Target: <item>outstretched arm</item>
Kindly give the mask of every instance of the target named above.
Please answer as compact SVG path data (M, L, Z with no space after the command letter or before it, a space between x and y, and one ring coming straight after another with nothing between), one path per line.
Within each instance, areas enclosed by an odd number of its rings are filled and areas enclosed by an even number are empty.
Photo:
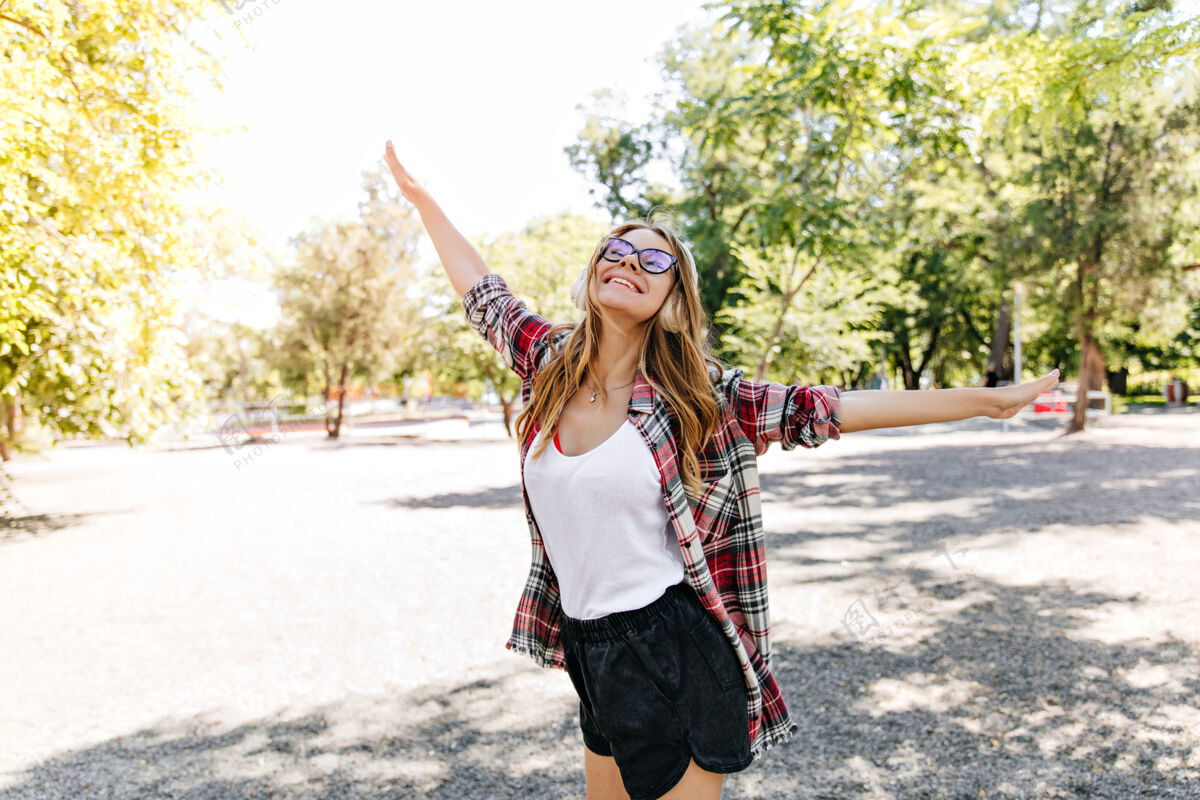
M1013 417L1028 403L1058 383L1058 370L1039 379L1014 386L987 388L961 388L912 391L862 390L841 392L841 433L873 429L916 425L957 420L978 416L1002 419Z
M461 299L489 270L480 254L454 226L426 189L412 177L398 161L390 139L385 147L385 160L404 197L416 207L426 230L430 237L453 287Z

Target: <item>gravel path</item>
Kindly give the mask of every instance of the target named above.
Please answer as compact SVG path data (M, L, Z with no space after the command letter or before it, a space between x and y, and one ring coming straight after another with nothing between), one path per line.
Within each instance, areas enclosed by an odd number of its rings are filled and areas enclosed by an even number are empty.
M520 501L516 447L489 423L456 441L359 437L338 444L295 433L255 453L213 445L181 451L117 446L72 447L6 465L19 506L0 526L0 798L582 798L581 744L571 686L564 673L542 669L503 648L528 564L529 543ZM1200 413L1124 415L1081 436L1062 437L1044 424L984 420L850 435L816 450L770 451L761 458L776 667L801 735L726 782L725 798L1200 798Z

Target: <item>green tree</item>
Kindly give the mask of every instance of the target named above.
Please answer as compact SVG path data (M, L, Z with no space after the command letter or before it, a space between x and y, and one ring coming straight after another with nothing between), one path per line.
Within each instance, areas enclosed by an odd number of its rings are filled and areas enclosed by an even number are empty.
M874 351L864 335L888 299L913 295L911 288L882 286L880 274L899 274L893 192L904 176L960 147L959 118L935 90L945 83L948 59L936 14L914 17L886 4L867 7L839 0L819 3L729 3L722 21L710 29L683 32L664 49L661 62L673 89L657 99L659 111L638 128L592 114L571 153L575 165L597 178L609 208L640 210L652 200L678 208L697 247L707 306L718 322L718 350L725 358L757 361L756 379L797 373L799 360L818 350L831 354L813 370L838 370L851 377L861 376ZM679 177L680 189L671 195L642 178L655 154ZM799 317L820 311L836 300L842 301L843 327L803 323ZM792 348L797 332L831 337ZM876 340L891 341L887 331Z
M1175 19L1166 7L1080 1L1056 15L1048 25L986 38L968 54L974 64L1005 64L980 111L982 137L989 152L1003 152L1004 198L1010 210L999 241L1008 245L1010 270L1033 288L1033 303L1047 314L1063 309L1079 351L1079 392L1069 433L1086 427L1087 392L1103 381L1105 337L1112 339L1133 322L1153 324L1144 312L1183 290L1182 253L1195 239L1198 219L1187 210L1198 189L1196 159L1200 120L1194 60L1200 51L1200 22ZM1014 12L1029 12L1034 4L1020 4Z
M1167 3L938 2L859 4L834 0L788 3L728 2L722 22L711 29L681 31L660 59L671 86L645 123L627 124L611 114L612 96L599 95L570 154L576 167L595 178L603 205L615 213L640 213L653 202L681 209L705 279L707 307L717 317L722 356L759 359L757 378L795 373L795 365L821 351L841 354L811 364L861 377L865 362L848 369L854 358L883 351L914 389L926 367L937 384L977 377L990 362L1007 370L1014 281L1027 287L1029 303L1023 331L1030 359L1062 363L1080 353L1082 393L1103 374L1102 348L1134 334L1170 339L1182 325L1178 314L1145 315L1142 309L1168 307L1181 290L1180 265L1196 261L1196 20L1173 16ZM806 320L835 285L854 302L840 331ZM650 180L655 166L665 164L678 179L675 189ZM1084 403L1079 403L1075 427L1084 425Z
M283 360L289 363L291 373L319 374L328 401L338 398L336 413L326 417L329 438L338 438L343 418L346 389L350 378L359 377L371 383L391 380L406 354L404 343L411 341L420 323L420 303L409 290L416 282L416 243L422 226L412 209L387 192L383 171L363 174L366 199L360 204L360 220L323 222L293 238L295 261L282 270L275 279L283 318L278 334Z
M280 371L276 365L276 350L271 331L258 329L239 321L206 320L202 323L193 323L193 330L187 341L187 361L201 378L205 398L237 402L243 402L275 397L284 390Z
M22 416L57 435L123 436L131 443L146 439L158 425L188 413L199 401L199 382L186 363L170 287L177 280L203 271L202 253L217 214L190 207L181 199L185 191L202 187L210 176L195 167L190 144L205 127L180 100L191 92L185 78L218 80L219 64L186 35L186 26L217 6L206 0L99 0L85 4L57 1L8 0L0 3L0 267L0 402L5 424L0 431L0 453L6 460L20 442L15 421Z
M719 24L703 29L681 28L676 38L665 46L658 59L670 88L653 99L653 111L639 124L620 119L621 109L610 90L596 92L584 110L586 120L574 144L565 149L573 166L597 184L598 204L616 220L643 216L655 205L667 206L676 213L691 244L700 276L703 305L711 318L723 306L727 293L740 282L743 272L730 247L746 229L749 216L763 194L754 184L772 152L771 141L750 142L747 137L730 146L728 138L737 138L736 130L724 130L724 144L714 136L709 146L710 131L722 123L709 112L716 99L741 95L746 80L739 66L757 47L754 41ZM652 180L650 173L656 164L670 172L670 185Z

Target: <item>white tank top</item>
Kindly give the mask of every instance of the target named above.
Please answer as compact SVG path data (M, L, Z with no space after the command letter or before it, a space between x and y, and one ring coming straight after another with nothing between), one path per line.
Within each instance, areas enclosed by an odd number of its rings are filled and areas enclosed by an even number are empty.
M562 454L552 440L538 459L531 457L546 432L545 428L529 449L524 464L524 484L548 557L558 579L562 612L575 619L592 619L616 612L639 609L659 598L666 588L684 579L685 561L670 523L662 492L659 472L649 449L639 432L627 418L611 437L593 449L576 457Z

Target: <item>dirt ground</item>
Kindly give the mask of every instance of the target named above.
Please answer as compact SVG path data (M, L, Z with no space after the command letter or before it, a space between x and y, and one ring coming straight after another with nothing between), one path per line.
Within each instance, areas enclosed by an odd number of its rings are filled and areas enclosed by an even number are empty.
M529 541L521 506L516 446L490 422L457 441L363 436L338 443L296 434L248 451L202 442L181 450L111 446L70 447L6 464L14 500L0 524L0 798L582 798L582 748L574 696L565 673L543 669L503 649L528 565ZM768 550L775 668L800 735L726 781L725 798L1200 798L1200 413L1121 415L1082 435L1064 437L1049 425L987 420L847 435L815 450L770 451L759 459Z

